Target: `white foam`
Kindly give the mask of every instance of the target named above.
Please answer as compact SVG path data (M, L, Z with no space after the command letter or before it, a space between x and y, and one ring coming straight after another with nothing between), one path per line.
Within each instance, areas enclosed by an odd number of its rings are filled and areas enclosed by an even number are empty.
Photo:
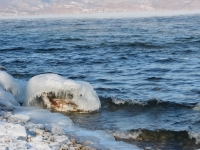
M144 104L145 106L145 104L136 100L123 100L115 98L112 97L112 102L117 105L124 105L126 102L131 105L135 105L135 104L143 106Z
M6 72L4 71L0 71L0 86L6 91L11 93L17 101L23 103L25 97L25 93L26 83L21 81L19 81L15 79L10 75Z
M122 139L135 139L143 132L140 131L130 132L118 131L114 132L110 131L108 132L110 133L115 137Z
M75 136L77 140L86 145L88 145L96 148L103 149L120 150L139 150L139 148L137 146L125 143L120 141L116 141L114 137L110 134L106 133L105 131L99 130L92 131L84 129L80 129L79 127L79 130L72 131L69 133L71 133Z
M200 111L200 103L197 103L195 107L193 109L197 111Z
M27 85L26 96L26 100L24 104L24 105L29 106L36 106L41 105L37 102L36 98L37 96L41 96L43 92L54 92L59 95L59 92L64 92L66 95L66 100L67 98L68 100L67 93L73 95L70 100L77 105L77 110L92 111L97 110L101 107L100 101L96 93L93 89L91 85L87 82L75 81L68 79L66 79L58 75L54 74L41 74L30 79ZM66 111L69 110L73 110L73 108L69 106L63 107ZM60 111L64 111L65 110L60 110Z
M112 98L112 102L117 105L121 105L125 104L126 101L125 100L115 99L117 98Z
M195 139L195 143L198 144L200 144L200 133L198 132L188 132L189 136L192 140L193 137Z

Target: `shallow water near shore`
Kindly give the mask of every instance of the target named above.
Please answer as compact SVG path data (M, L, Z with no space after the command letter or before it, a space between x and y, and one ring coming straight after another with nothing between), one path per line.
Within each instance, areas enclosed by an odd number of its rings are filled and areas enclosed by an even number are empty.
M115 136L116 140L124 141L142 148L147 147L154 149L195 149L200 148L200 124L199 120L200 116L200 108L198 104L200 101L200 84L199 86L200 68L200 34L199 30L200 16L198 15L188 16L160 17L139 18L109 19L35 19L0 20L0 65L4 66L12 76L20 80L27 80L36 75L49 72L55 73L70 79L89 82L97 92L101 101L101 108L99 112L89 113L66 113L78 126L92 130L103 130Z

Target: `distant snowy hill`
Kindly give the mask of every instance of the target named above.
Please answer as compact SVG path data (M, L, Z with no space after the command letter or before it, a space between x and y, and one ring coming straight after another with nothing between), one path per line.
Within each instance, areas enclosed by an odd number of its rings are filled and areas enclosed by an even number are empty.
M8 0L10 1L4 0L0 0L0 14L1 16L8 15L26 15L49 14L63 14L86 13L107 12L136 11L155 11L178 10L200 10L200 0L30 0Z

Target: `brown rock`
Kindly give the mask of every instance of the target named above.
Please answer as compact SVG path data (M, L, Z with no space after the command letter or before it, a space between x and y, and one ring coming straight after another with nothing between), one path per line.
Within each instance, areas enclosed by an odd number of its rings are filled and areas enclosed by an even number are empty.
M78 148L82 149L84 147L80 144L76 144L75 146Z
M71 141L74 145L75 144L78 142L74 139L71 139Z

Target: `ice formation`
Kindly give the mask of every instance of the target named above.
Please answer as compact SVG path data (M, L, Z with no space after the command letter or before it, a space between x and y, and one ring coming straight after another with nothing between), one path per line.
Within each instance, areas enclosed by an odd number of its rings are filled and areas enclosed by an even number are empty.
M14 105L19 106L19 105L18 101L16 101L12 94L6 91L0 86L0 99L4 100L5 101L12 103Z
M0 110L2 108L4 110L13 110L14 107L13 104L5 100L0 99Z
M15 79L10 75L6 72L4 71L0 71L0 87L4 88L2 89L4 90L11 93L17 101L23 103L25 97L25 93L26 83L21 81L19 81Z
M26 94L26 100L24 104L24 105L29 106L37 106L51 110L60 111L94 111L99 109L101 105L98 97L96 93L93 89L91 85L87 82L75 81L68 79L66 79L58 75L54 74L41 74L30 79L27 85Z
M71 136L84 145L88 145L95 148L100 149L126 150L141 150L137 146L118 141L116 141L114 137L110 134L105 132L106 131L97 130L93 131L81 128L78 127L74 125L70 118L59 113L51 113L50 111L43 109L31 107L16 107L14 111L15 116L16 115L26 115L30 116L31 119L30 119L32 123L39 124L44 124L44 128L50 131L51 131L54 135L56 130L62 137L63 132L63 130L66 134ZM65 138L61 138L56 140L59 142L65 140ZM34 127L30 125L29 129ZM40 139L35 139L38 140Z

